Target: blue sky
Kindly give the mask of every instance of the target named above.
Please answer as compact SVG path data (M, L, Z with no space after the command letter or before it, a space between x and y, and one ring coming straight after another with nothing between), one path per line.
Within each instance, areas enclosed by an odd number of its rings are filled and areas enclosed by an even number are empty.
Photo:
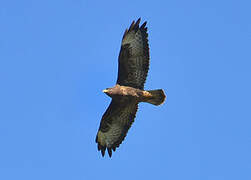
M0 1L0 144L0 179L9 180L23 179L28 180L59 179L63 180L102 179L135 179L210 180L251 180L251 175L251 94L251 71L251 22L250 1L215 0L207 1L190 0L166 1L122 1L46 0L40 1L22 0ZM163 88L167 93L167 100L164 105L157 107L147 104L140 104L136 119L125 140L110 160L107 155L103 159L96 146L95 139L100 120L110 101L109 97L102 93L102 89L113 86L117 77L117 59L124 30L138 17L148 22L151 63L145 89Z

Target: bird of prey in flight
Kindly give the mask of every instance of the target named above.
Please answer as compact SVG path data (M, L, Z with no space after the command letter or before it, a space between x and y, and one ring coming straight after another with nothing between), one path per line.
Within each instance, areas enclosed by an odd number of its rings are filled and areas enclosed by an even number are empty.
M147 75L149 67L149 53L148 36L146 22L140 25L140 18L136 22L133 21L129 28L125 30L118 59L118 75L116 85L111 88L107 88L102 91L112 98L111 103L103 115L101 120L99 129L96 138L96 142L98 145L98 150L101 151L102 156L104 156L107 149L110 158L112 155L112 151L116 150L125 138L128 131L134 121L139 102L146 102L155 105L161 105L165 100L165 95L163 89L151 90L144 90L144 85Z

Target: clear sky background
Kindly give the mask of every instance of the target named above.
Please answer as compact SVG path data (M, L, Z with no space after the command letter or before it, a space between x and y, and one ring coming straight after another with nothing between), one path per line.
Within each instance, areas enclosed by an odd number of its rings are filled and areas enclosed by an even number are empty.
M251 26L251 1L216 0L204 1L195 0L157 1L122 1L48 0L39 1L25 0L1 0L0 5L0 150L0 179L5 180L23 179L28 180L45 180L121 179L149 179L192 180L251 180ZM97 150L95 139L100 120L110 101L109 97L102 93L103 89L114 85L117 77L117 59L124 30L139 17L148 22L151 63L145 89L163 88L167 94L167 99L164 105L157 107L147 104L140 104L136 119L125 140L110 159L107 155L103 158Z

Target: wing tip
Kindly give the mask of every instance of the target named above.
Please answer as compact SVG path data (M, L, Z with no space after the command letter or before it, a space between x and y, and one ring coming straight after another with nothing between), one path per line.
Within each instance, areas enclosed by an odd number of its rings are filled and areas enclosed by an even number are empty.
M112 157L112 151L114 151L115 153L116 147L109 148L105 146L103 146L98 143L98 151L101 151L101 154L103 158L105 155L106 149L110 158Z
M138 18L138 19L135 24L134 26L136 30L137 29L139 28L139 24L141 20L141 18Z
M140 27L139 25L141 21L141 17L139 17L135 23L135 21L134 19L128 29L126 29L123 35L123 40L125 36L130 32L134 30L135 31L139 30L138 29L142 30L147 31L147 26L146 28L147 21L145 21Z
M128 32L132 30L134 26L135 22L134 20L133 20L129 28Z
M97 147L98 151L101 151L101 154L103 158L105 155L106 149L110 158L112 157L112 151L113 151L115 152L117 147L121 146L120 145L120 143L118 142L114 143L111 147L107 147L106 145L101 145L100 141L99 143L97 136L96 139Z
M112 153L112 149L111 148L107 148L108 154L111 159Z
M104 157L106 148L102 148L101 151L102 157Z
M139 25L141 20L141 18L138 18L136 22L135 21L134 19L130 26L128 31L132 31L133 30L137 31L139 29Z
M145 21L140 27L140 29L147 29L146 25L147 23L147 21Z
M97 147L98 151L102 151L101 152L102 157L104 157L105 155L106 148L107 149L109 157L113 156L112 155L112 150L115 151L116 149L116 147L111 147L109 148L105 145L101 145L101 144L98 139L98 135L97 134L95 141L97 143Z

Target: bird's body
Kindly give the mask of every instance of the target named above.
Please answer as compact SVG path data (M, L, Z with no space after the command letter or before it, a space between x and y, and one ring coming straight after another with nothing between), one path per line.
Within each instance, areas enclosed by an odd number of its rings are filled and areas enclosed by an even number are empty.
M117 84L114 87L103 90L103 92L107 94L109 96L115 101L120 102L124 102L131 101L129 102L135 101L135 103L146 102L156 105L159 105L164 102L162 101L165 99L159 98L158 100L158 94L155 94L158 93L159 93L161 98L162 97L165 96L163 90L161 90L147 91L131 87L127 86L121 86ZM157 92L154 94L153 92Z
M148 44L146 22L139 27L140 20L139 18L135 24L134 20L129 29L126 29L122 40L122 44L119 56L119 66L117 83L114 87L105 89L103 92L112 98L112 100L109 106L103 116L100 125L96 138L96 142L98 143L98 150L101 150L102 156L104 156L106 148L110 157L111 157L113 151L121 144L133 122L140 102L146 102L155 105L159 105L163 103L165 99L165 95L163 89L144 91L144 85L147 75L149 67L149 46Z

